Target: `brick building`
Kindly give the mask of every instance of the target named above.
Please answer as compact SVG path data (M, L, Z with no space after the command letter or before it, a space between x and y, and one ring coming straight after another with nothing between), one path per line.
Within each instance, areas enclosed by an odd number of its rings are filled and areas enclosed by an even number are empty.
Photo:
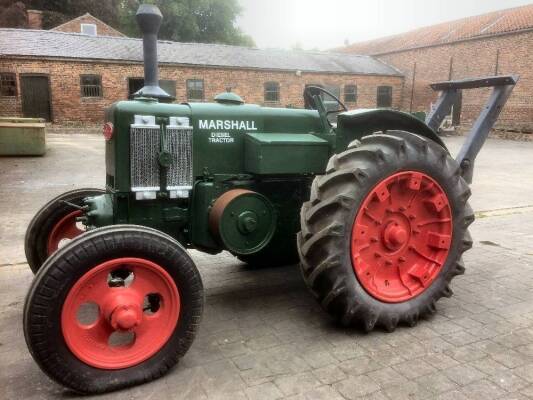
M420 111L427 110L429 104L436 99L436 95L429 87L429 83L446 80L489 75L515 74L520 76L520 80L500 117L497 126L504 129L533 132L533 67L533 4L521 7L499 11L423 28L401 34L354 44L339 50L348 53L371 55L399 69L406 76L401 99L401 108L405 110ZM488 89L479 89L465 92L462 102L461 120L467 125L478 115L480 108L488 96Z
M98 124L103 120L103 109L116 101L126 99L143 86L142 40L128 38L88 14L48 31L40 30L0 29L0 116L40 116L59 124ZM394 68L372 57L329 53L275 50L264 50L222 45L159 41L160 86L176 97L176 101L210 101L217 94L229 88L243 97L247 102L273 106L303 107L302 93L305 85L321 85L334 92L351 108L385 106L400 107L403 76Z

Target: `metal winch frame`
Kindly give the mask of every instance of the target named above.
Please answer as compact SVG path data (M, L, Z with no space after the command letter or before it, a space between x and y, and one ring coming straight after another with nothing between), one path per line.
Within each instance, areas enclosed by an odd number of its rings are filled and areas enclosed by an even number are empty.
M434 108L428 115L425 122L431 128L436 132L445 117L450 114L453 106L460 99L463 89L472 89L488 87L493 87L492 92L483 109L473 125L467 137L456 158L461 168L463 178L470 184L472 184L474 163L476 157L483 145L504 106L511 94L519 78L513 75L495 76L480 78L440 82L429 85L432 89L441 93Z

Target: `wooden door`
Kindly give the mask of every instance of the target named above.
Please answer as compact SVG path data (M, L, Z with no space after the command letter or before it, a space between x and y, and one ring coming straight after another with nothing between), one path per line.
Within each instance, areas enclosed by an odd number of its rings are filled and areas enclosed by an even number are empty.
M21 75L21 91L22 109L24 117L41 118L45 119L47 121L51 121L50 88L48 76L42 75Z

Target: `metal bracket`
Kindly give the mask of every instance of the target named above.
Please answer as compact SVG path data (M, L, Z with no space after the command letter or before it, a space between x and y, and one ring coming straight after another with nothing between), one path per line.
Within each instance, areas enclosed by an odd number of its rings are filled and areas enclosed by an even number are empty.
M500 113L511 94L514 87L518 81L518 77L510 75L508 76L499 76L474 79L470 79L442 82L430 85L433 90L441 91L441 94L434 109L426 119L426 124L436 131L440 125L445 116L449 114L453 105L457 100L462 90L486 87L493 87L492 93L480 114L474 123L467 137L456 158L461 168L461 173L463 177L468 183L472 183L474 162L476 157L483 145L491 129L497 120Z

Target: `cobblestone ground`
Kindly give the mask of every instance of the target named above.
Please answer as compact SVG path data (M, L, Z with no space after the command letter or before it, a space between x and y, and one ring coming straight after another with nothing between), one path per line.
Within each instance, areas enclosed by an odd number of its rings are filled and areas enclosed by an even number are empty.
M227 253L215 256L191 252L201 272L206 290L206 306L200 333L189 352L167 376L150 384L98 397L123 399L360 399L533 399L533 144L490 140L483 151L477 165L472 202L478 217L471 230L475 241L474 248L465 255L466 274L453 280L454 297L438 302L438 314L412 328L399 328L393 334L379 331L369 334L338 328L315 303L304 287L296 266L251 270ZM75 396L48 380L31 358L24 343L21 320L24 297L32 278L23 256L22 243L25 227L33 214L48 198L74 187L100 186L103 181L103 145L100 137L49 135L49 154L44 158L2 158L0 164L0 399L43 399ZM446 140L454 152L459 144L460 138Z

